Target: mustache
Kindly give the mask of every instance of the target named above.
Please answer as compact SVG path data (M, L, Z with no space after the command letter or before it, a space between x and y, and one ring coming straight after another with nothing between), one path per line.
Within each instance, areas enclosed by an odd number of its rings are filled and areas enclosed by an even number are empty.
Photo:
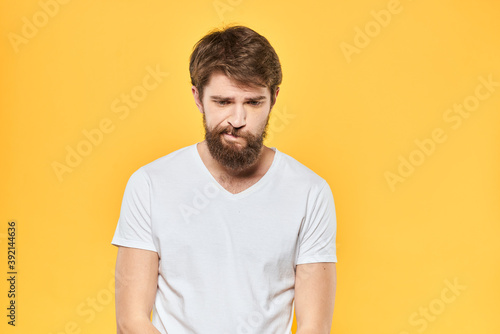
M234 136L239 137L241 133L241 129L237 129L231 126L228 127L222 128L216 128L214 132L218 135L220 135L226 133L230 134Z

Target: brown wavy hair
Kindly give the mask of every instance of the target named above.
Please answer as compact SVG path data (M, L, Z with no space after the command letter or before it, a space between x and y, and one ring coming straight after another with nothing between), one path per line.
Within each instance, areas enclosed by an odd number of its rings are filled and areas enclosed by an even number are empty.
M275 93L282 80L281 64L275 51L267 39L248 27L242 26L231 26L212 30L195 44L190 59L189 67L191 82L199 91L200 100L203 100L203 89L208 82L212 73L219 71L243 86L252 86L269 87L271 95L271 107L275 102Z

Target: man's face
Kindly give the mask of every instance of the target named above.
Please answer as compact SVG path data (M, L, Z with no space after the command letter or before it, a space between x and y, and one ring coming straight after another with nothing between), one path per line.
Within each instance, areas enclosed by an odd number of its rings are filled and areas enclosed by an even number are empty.
M241 170L254 164L261 153L268 123L271 106L270 93L268 87L242 87L221 73L213 73L208 83L204 88L203 101L198 100L198 91L193 86L193 90L198 107L203 114L203 119L205 131L205 138L210 152L214 159L226 167L235 170Z

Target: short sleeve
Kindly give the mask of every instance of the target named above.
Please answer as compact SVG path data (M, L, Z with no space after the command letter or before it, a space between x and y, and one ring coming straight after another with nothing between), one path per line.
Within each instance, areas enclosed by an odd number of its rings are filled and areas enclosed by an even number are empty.
M121 246L144 249L146 250L157 251L153 241L152 234L151 214L150 209L150 181L142 166L131 175L127 183L122 201L120 214L116 229L111 244L117 246Z
M310 196L307 204L308 206L304 223L299 233L299 247L297 255L296 264L323 262L337 262L336 249L336 230L337 226L336 219L336 214L333 196L328 184L325 180L317 194Z

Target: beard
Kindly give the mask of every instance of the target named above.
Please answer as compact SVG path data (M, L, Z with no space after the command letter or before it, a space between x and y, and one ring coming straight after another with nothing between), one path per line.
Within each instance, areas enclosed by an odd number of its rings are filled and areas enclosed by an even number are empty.
M249 133L245 133L240 130L235 128L230 125L226 127L219 126L213 129L208 129L206 122L205 113L203 113L203 123L205 130L205 138L210 153L214 159L227 168L237 171L242 170L253 165L259 157L263 146L263 141L266 137L269 118L269 114L264 127L258 134L254 135ZM246 142L246 146L242 147L238 144L231 142L223 142L222 137L224 133L228 133L236 137L243 138Z

